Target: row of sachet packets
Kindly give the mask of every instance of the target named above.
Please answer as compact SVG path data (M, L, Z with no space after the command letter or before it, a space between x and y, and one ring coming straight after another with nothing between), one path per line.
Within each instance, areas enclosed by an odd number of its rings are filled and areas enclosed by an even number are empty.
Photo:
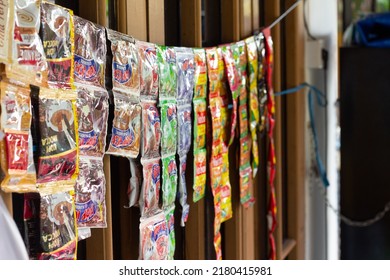
M81 182L86 183L92 179L98 180L102 177L100 185L104 180L104 173L97 176L102 168L98 159L104 154L107 114L107 96L101 87L102 83L98 83L104 71L104 63L105 55L104 51L99 53L90 61L79 55L74 55L75 71L70 70L67 74L75 73L75 82L73 87L71 77L55 81L56 76L52 75L47 89L42 86L39 95L39 104L35 107L39 112L39 129L41 138L39 142L38 181L41 188L41 193L64 191L73 184L71 179L77 174L77 163L79 159L81 172L77 183ZM139 149L139 125L133 125L126 116L134 107L136 116L131 117L133 123L139 122L137 106L137 86L139 74L137 54L130 51L130 57L124 57L128 61L123 61L121 51L134 50L134 39L108 30L111 41L114 59L113 64L113 85L115 104L115 112L119 111L119 125L123 125L123 114L129 128L124 129L113 127L113 134L108 153L131 157L136 157ZM99 32L99 28L91 23L75 17L75 33L80 36L76 42L76 50L80 49L82 43L91 38L81 38L84 33L90 35L95 31ZM17 170L11 169L9 175L13 175L13 171L17 171L18 180L7 180L8 184L3 184L5 189L22 192L34 191L34 181L28 187L26 182L20 179L26 177L22 169ZM91 193L85 192L85 184L76 184L76 202L78 196L82 197L82 204L84 204L86 195L90 197ZM74 96L70 91L75 87L78 94L76 105L79 124L78 131L74 103ZM12 79L18 67L11 66L7 68L7 75ZM89 221L82 212L77 211L77 220L85 223ZM77 32L79 26L87 26L92 28L83 33ZM180 106L187 107L184 117L188 122L188 107L189 103L181 102ZM104 208L104 200L91 208L98 209ZM148 49L144 49L146 56L154 46L144 43ZM84 70L88 73L96 73L87 77L83 73L83 65L90 66ZM17 76L18 79L36 83L25 76ZM65 66L60 64L59 70L63 75ZM14 90L14 97L20 96L20 90ZM175 109L170 106L168 110L171 116ZM77 185L81 186L84 192L77 192ZM77 157L77 143L79 144L80 158ZM67 144L61 143L60 138L66 139ZM49 6L50 8L61 10L61 7ZM10 99L8 95L9 91L5 90L6 99ZM191 129L182 135L190 135ZM145 99L149 101L154 101L154 97ZM175 132L177 127L172 127L171 132ZM24 152L19 146L19 154ZM8 161L16 161L9 156ZM96 38L101 39L98 34L94 34ZM49 185L55 189L47 190ZM149 73L155 78L156 73ZM65 62L65 58L58 62ZM94 223L93 227L100 227ZM47 60L50 66L52 61ZM179 153L184 157L183 151ZM99 222L105 223L104 219ZM156 56L155 50L153 56ZM17 62L22 64L21 60ZM32 146L30 142L30 151Z
M132 42L131 49L130 56L133 56L129 59L133 64L129 67L129 64L121 64L118 57L118 63L115 64L115 55L113 62L113 84L114 96L119 97L114 99L116 100L125 101L126 102L114 102L120 104L129 102L125 107L129 108L129 106L137 109L129 110L139 112L139 107L136 102L137 100L137 92L141 93L141 98L143 101L152 102L152 103L156 100L155 97L158 92L158 88L160 85L160 101L162 100L161 97L162 95L166 94L167 100L170 97L175 96L175 91L171 91L173 83L169 82L164 86L164 80L160 77L166 77L166 81L171 81L174 77L175 73L168 73L164 71L164 75L160 75L159 85L156 86L156 64L157 63L145 60L143 61L138 59L141 57L137 57L137 53L134 49L134 45L137 46L143 45L146 46L145 53L145 57L149 54L148 52L152 49L154 45L137 41L135 44L133 39L127 36L120 34L112 32L113 36L111 37L119 37L125 40L122 41ZM75 75L74 77L77 82L77 78L84 77L84 78L88 77L89 81L92 81L91 77L98 77L103 75L92 75L89 73L95 73L100 71L95 71L97 67L93 68L92 66L97 66L96 62L98 59L94 60L86 61L81 57L76 54L74 59L75 65ZM109 153L115 153L129 157L135 157L134 150L137 152L139 149L124 149L122 149L127 147L121 142L125 142L130 139L122 136L127 135L123 133L124 131L129 134L131 139L131 135L132 136L128 129L120 129L120 128L116 131L117 137L115 137L115 141L112 143L110 143ZM202 186L198 186L194 189L199 190L200 188L200 193L202 193ZM87 132L83 134L84 140L88 138ZM142 72L137 80L137 70ZM205 77L205 81L202 85L206 86L207 81L207 77ZM137 65L144 65L139 68L133 67ZM82 66L84 65L89 65L89 69ZM205 177L205 174L198 174L195 172L196 175L200 175ZM129 75L129 70L130 68L133 74ZM200 166L199 170L204 170L203 166ZM160 47L162 50L164 47L157 46L158 51ZM201 179L200 181L205 184L205 180ZM142 76L145 73L149 73L149 75ZM139 92L137 89L138 85L140 88ZM143 100L142 96L143 94L145 98ZM183 134L184 136L188 136L188 134ZM168 57L168 61L172 59ZM120 49L120 42L118 45ZM123 126L123 118L122 119L122 124ZM76 44L76 50L78 49ZM87 75L82 73L88 73ZM154 75L150 75L151 72ZM147 90L141 90L145 88ZM116 106L116 110L119 106ZM132 119L138 119L133 117ZM146 149L150 149L147 146ZM137 63L137 58L138 60L139 63ZM110 34L108 36L110 39ZM126 85L123 87L124 83ZM87 140L83 142L88 142ZM150 78L153 77L153 80ZM126 115L126 112L123 113ZM131 117L126 120L128 120L132 117ZM75 33L77 34L77 30ZM125 115L124 119L126 119ZM110 151L110 147L112 151ZM157 79L158 81L158 74ZM107 32L110 33L110 31Z

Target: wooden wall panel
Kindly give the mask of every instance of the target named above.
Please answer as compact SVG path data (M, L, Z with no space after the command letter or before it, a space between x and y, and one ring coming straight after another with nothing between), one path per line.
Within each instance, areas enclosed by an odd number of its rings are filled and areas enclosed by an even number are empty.
M288 229L288 234L292 239L296 240L296 245L289 256L292 259L304 259L305 223L305 209L304 199L305 195L305 178L306 174L305 170L305 115L306 95L298 93L287 97L287 155L285 155L287 159L288 172L287 176L288 196L289 200L288 207L289 218ZM289 47L286 50L287 86L292 88L304 81L304 36L303 13L303 3L301 2L297 8L286 18L286 41ZM296 1L288 0L285 2L288 7Z
M116 0L115 4L117 21L118 31L123 33L126 34L127 34L127 1L121 0Z
M137 39L147 41L148 37L148 27L147 29L148 24L147 19L148 19L147 12L147 0L127 0L126 2L127 30L127 34L132 36Z
M260 26L260 5L259 0L252 0L252 31L256 31L259 30Z
M202 9L201 4L201 0L186 0L181 2L180 8L181 16L181 45L189 47L202 47L202 28L201 15Z
M108 9L107 5L106 0L98 0L97 3L97 8L98 6L97 13L97 23L103 26L108 26ZM81 0L80 2L82 2Z
M253 32L252 21L253 20L252 15L253 10L252 9L252 0L240 0L240 38L242 39L250 36Z
M95 23L99 22L98 21L98 0L81 0L83 1L79 1L79 16L83 18L87 19Z
M240 0L224 0L221 6L221 20L222 24L221 29L221 37L222 43L228 43L238 41L240 40Z
M157 44L164 44L165 40L165 31L164 20L165 22L164 13L164 0L149 0L148 3L148 41Z

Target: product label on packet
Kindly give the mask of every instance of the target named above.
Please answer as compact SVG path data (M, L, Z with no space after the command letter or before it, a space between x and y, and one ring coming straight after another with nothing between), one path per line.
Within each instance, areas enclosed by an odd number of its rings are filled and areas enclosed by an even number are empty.
M75 52L74 60L75 74L75 82L79 82L83 84L89 84L101 88L105 88L105 75L107 51L106 34L104 27L98 25L80 17L74 15L74 32L75 40L74 38Z
M159 204L161 178L160 169L161 168L160 163L160 158L150 159L145 159L141 158L141 163L143 167L143 182L141 194L140 199L141 212L142 216L152 212L158 209L158 202Z
M169 236L168 243L168 253L167 258L168 260L172 260L174 259L175 247L176 243L175 236L175 230L174 226L175 220L174 216L175 206L173 206L166 210L165 211L166 219L168 235Z
M162 185L163 204L164 206L168 206L174 204L175 202L177 187L178 171L175 158L175 154L162 159L163 166L162 167L163 176Z
M39 126L41 138L39 149L38 174L38 183L45 183L55 181L67 180L73 178L77 171L77 145L78 145L76 132L77 122L75 111L75 102L73 101L52 98L51 93L41 92L39 99Z
M206 100L200 99L196 99L193 101L194 105L194 150L200 149L205 147L206 145L206 113L207 115L206 108Z
M164 212L159 212L154 215L147 218L141 218L140 227L140 247L139 258L142 260L165 260L168 258L170 241L169 234L169 230L167 222L167 218Z
M141 128L141 106L137 104L131 104L127 97L123 98L122 99L121 95L114 92L115 109L114 113L114 117L110 145L107 151L108 155L109 154L117 155L126 157L135 158L138 156L140 148Z
M115 81L116 82L120 84L126 84L130 79L132 75L132 69L130 64L124 64L124 65L117 62L113 62L112 68L113 70L113 77Z
M24 82L30 84L40 84L42 81L42 72L47 71L47 63L45 56L42 42L39 36L40 25L41 21L40 1L36 0L16 0L12 1L8 1L11 6L8 11L8 18L11 26L7 29L2 31L8 31L11 29L10 35L12 35L11 43L6 45L11 47L10 59L13 61L6 64L6 74L8 78Z
M12 131L6 130L5 132L6 146L8 162L8 170L9 174L13 174L24 173L27 171L28 165L28 147L29 143L28 139L29 135L28 132L18 131Z
M91 200L87 201L89 202L81 203L77 203L76 206L76 219L79 221L77 222L85 223L91 220L95 215L97 211L97 205Z
M139 58L139 54L133 38L127 35L108 29L107 30L107 34L111 44L111 49L113 57L112 62L112 74L113 90L121 92L122 95L133 101L138 101L140 97L140 79Z
M228 147L224 144L223 143L222 162L221 187L221 223L229 219L233 216L232 210L231 191L231 187L229 175L229 157L228 153L229 151Z
M73 86L73 72L74 68L73 59L74 52L73 47L74 34L73 25L73 12L70 10L57 5L46 2L41 3L41 11L42 38L44 51L48 64L48 74L47 79L49 87L56 88L63 88L68 89Z
M254 37L250 37L245 40L247 47L247 52L249 75L249 92L250 124L250 128L252 140L252 156L253 160L252 163L253 177L256 176L259 163L259 153L257 132L260 121L259 108L258 90L257 86L258 70L258 56L256 43Z
M187 195L186 176L187 160L187 156L185 155L180 157L179 162L179 198L180 204L182 207L181 226L184 227L186 222L188 218L189 206L187 203Z
M194 78L195 66L193 50L189 48L181 47L175 47L177 67L177 98L179 104L187 104L191 103L193 95L194 89Z
M88 84L105 89L105 73L107 49L106 36L104 27L100 26L82 18L74 16L74 26L75 40L74 38L75 52L74 60L75 68L75 82L79 82L84 84Z
M155 104L147 102L142 102L142 117L143 133L142 150L142 154L143 158L151 158L158 157L160 152L161 132L161 122L159 112Z
M162 133L161 146L161 155L163 156L172 154L176 153L177 131L177 109L176 104L168 102L161 105L161 129Z
M207 161L206 157L207 153L206 154L206 149L200 149L195 152L194 153L194 188L193 201L196 202L203 198L205 194L206 180L206 172L207 168L206 165Z
M192 116L192 108L191 104L186 104L188 105L179 106L178 109L178 126L179 128L177 153L181 156L185 155L189 152L191 144L192 121L191 114Z
M90 90L86 88L77 87L78 97L76 102L77 106L79 141L80 156L93 156L102 157L105 152L107 128L108 112L108 93L105 91Z
M207 93L207 71L206 58L206 54L204 49L194 49L195 73L194 79L195 81L194 98L204 98L205 100Z
M41 195L40 214L41 247L42 245L43 252L40 257L40 259L75 259L76 255L75 256L76 230L74 211L74 204L73 193L66 192L64 193L60 193L45 195Z
M140 76L140 83L141 99L146 100L158 100L158 90L159 84L158 69L156 49L154 44L140 41L138 41L135 43L139 53L140 71L141 75Z
M79 175L76 182L75 188L76 198L75 196L76 218L78 223L78 227L84 227L103 228L107 226L106 221L106 207L105 198L106 188L105 186L106 182L103 167L103 162L101 158L87 158L81 157L79 165L80 167Z
M75 75L79 80L84 81L91 81L95 79L100 71L100 66L96 61L92 59L88 60L80 56L76 55L74 57L75 71Z
M176 54L174 48L163 46L156 46L157 58L159 69L159 99L166 98L170 98L168 97L175 98L177 95L177 75Z
M92 130L87 132L81 131L79 129L79 146L80 150L84 150L86 151L91 150L95 147L97 146L98 142L99 135L96 131Z

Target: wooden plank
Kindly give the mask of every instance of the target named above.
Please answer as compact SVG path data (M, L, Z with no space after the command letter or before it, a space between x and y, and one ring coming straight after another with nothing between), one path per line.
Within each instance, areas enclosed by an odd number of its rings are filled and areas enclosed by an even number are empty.
M148 36L147 23L148 25L147 18L147 0L127 0L126 4L127 18L127 34L132 36L137 39L147 41Z
M202 199L196 203L193 203L193 192L192 188L193 184L193 176L187 176L187 181L188 201L190 208L189 217L185 229L185 259L192 260L200 260L205 259L205 199ZM182 26L181 31L181 43L183 46L196 47L202 47L202 41L201 10L201 0L190 0L188 1L182 1L181 6L181 14L182 12L181 22ZM188 155L187 166L187 170L193 170L193 151L192 148ZM187 171L187 175L192 173Z
M276 98L275 125L275 130L274 135L276 155L276 175L275 182L277 205L277 227L274 235L276 243L277 259L281 259L283 245L282 208L282 171L283 173L282 164L283 160L281 139L282 137L282 130L281 115L282 105L281 98ZM280 25L276 25L271 31L274 44L274 54L273 83L274 91L277 92L281 90L281 32ZM281 14L281 9L279 1L269 0L265 0L265 25L267 26L277 18Z
M221 6L221 23L222 21L221 30L221 39L223 43L235 42L240 40L240 0L224 0Z
M126 15L127 7L127 1L120 0L116 0L116 9L117 21L118 31L123 33L126 34L127 34L127 19Z
M260 5L259 0L252 0L252 31L254 31L259 30L260 26Z
M79 1L79 13L80 17L84 18L93 22L96 23L98 22L98 0L81 0L83 1Z
M165 22L164 11L164 0L149 0L148 3L148 41L157 44L164 44L165 40L165 27L164 20Z
M240 0L240 39L242 39L248 37L252 34L253 30L252 25L252 0Z
M97 1L97 5L98 9L97 10L98 14L97 23L103 26L108 26L108 12L106 4L106 0L99 0Z
M110 158L107 154L104 158L104 171L106 179L106 210L107 228L103 229L92 229L92 233L91 237L86 240L86 245L87 249L86 251L87 259L92 260L113 260L113 249L112 242L113 244L112 227L112 216L111 193L111 181L110 162Z
M243 208L241 211L242 225L242 239L243 237L242 244L243 248L242 253L242 259L248 260L252 260L255 259L255 249L253 245L255 240L254 219L255 214L253 206L246 209L241 206ZM253 185L252 187L252 195L253 193Z
M303 94L295 94L287 97L287 156L287 166L288 204L289 221L288 224L288 236L296 240L297 244L288 257L294 259L304 259L305 237L305 207L301 200L305 197L305 130L305 114L306 96ZM287 87L292 87L297 85L304 81L304 39L303 10L303 2L286 18L286 41L290 45L286 50ZM288 0L286 6L292 5L296 1Z
M181 45L189 47L202 47L202 34L201 30L202 26L201 17L201 11L202 9L201 4L201 0L188 0L186 1L182 1L180 6L181 20Z

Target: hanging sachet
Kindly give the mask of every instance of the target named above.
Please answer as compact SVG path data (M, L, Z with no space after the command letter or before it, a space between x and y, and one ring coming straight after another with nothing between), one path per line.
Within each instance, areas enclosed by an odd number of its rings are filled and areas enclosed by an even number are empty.
M194 176L193 192L193 201L196 202L205 196L205 192L207 171L206 164L207 155L206 142L206 128L207 104L206 100L207 86L207 73L206 54L204 49L194 49L195 72L194 81L194 94L193 105L194 115L193 144L194 162L193 164L194 168L193 172Z
M139 260L166 260L168 257L169 248L168 247L170 243L169 238L169 230L167 224L166 216L164 212L160 211L154 215L146 218L141 218L141 222L139 227L140 231L140 237Z
M75 47L74 56L74 81L83 85L88 85L100 88L105 89L105 78L106 56L107 52L106 45L106 37L105 30L103 27L93 23L80 17L74 16L74 43Z
M107 226L106 217L106 205L105 200L106 188L106 184L103 167L103 161L99 158L90 158L80 157L79 174L75 187L75 203L77 226L81 228L83 227L94 228L104 228Z
M41 194L40 213L41 246L43 251L38 258L44 260L74 260L77 256L77 236L74 201L74 195L73 191L50 194Z
M67 99L68 94L64 97L62 90L48 90L41 87L39 95L39 129L40 139L37 182L41 184L48 183L52 183L60 188L62 182L67 181L67 183L75 182L78 172L78 134L76 133L78 126L77 122L76 105L76 101ZM77 95L73 93L74 97Z
M248 82L249 98L249 111L250 109L249 125L252 141L252 163L253 179L256 176L259 164L259 154L258 139L257 134L260 121L259 108L259 104L257 83L258 73L258 58L256 42L255 43L254 37L250 37L245 40L247 50L248 68L249 84Z
M30 89L22 85L16 85L2 80L1 85L1 127L4 133L4 137L0 142L1 158L0 156L2 170L5 175L5 177L1 184L2 190L8 192L36 192L36 172L33 157L33 147L30 129L32 120Z
M13 11L13 17L10 17L11 23L13 21L13 28L12 30L13 40L10 40L12 49L12 54L11 58L12 62L6 65L6 69L7 77L10 78L19 80L29 84L42 85L42 75L46 73L47 75L47 63L42 42L39 36L41 21L41 9L39 0L13 0L8 3L14 7L9 11Z
M43 76L44 83L47 83L50 88L68 89L73 88L74 76L74 38L73 15L72 10L47 2L42 2L41 7L41 29L43 46L48 66L48 71Z

